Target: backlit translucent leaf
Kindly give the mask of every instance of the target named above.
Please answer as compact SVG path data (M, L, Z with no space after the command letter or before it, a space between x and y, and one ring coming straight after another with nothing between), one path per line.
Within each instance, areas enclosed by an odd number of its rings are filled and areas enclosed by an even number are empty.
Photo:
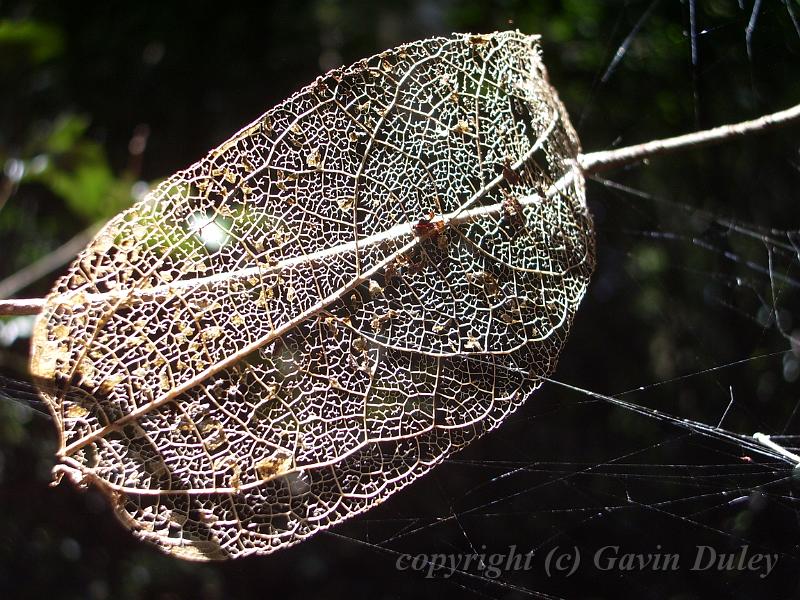
M407 44L324 76L270 111L108 223L57 284L35 328L32 365L61 432L58 472L104 490L121 519L140 537L184 559L218 559L275 551L375 505L505 419L553 370L594 264L593 230L584 202L583 178L572 161L580 150L577 138L547 78L538 53L538 37L507 32L481 36L460 34Z

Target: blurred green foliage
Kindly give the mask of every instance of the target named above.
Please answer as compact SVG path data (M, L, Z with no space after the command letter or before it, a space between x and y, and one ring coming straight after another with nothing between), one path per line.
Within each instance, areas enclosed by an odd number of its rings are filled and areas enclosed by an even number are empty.
M60 55L63 50L63 35L58 27L33 20L20 20L2 19L0 23L0 48L2 52L2 67L5 72L26 67L36 66Z
M0 237L19 247L15 253L7 253L0 261L0 272L14 272L46 254L65 236L83 226L108 219L131 203L134 175L129 168L112 170L106 148L90 130L91 118L87 113L75 112L72 107L49 98L43 104L44 95L55 87L53 77L63 72L69 50L67 33L57 24L29 18L5 18L0 21L0 78L8 84L9 93L3 96L0 136L0 164L4 166L6 186L0 197ZM24 202L25 197L48 203L48 209L33 222L30 218L31 207ZM5 206L11 190L23 203L13 202ZM46 190L46 195L36 192L37 188Z
M49 131L37 132L44 134L40 139L32 139L28 149L33 156L22 164L23 174L19 184L41 183L55 195L63 199L71 212L91 223L109 218L131 203L131 188L133 181L127 173L117 177L113 174L103 147L100 143L86 136L89 125L87 117L70 114L62 114L51 125Z

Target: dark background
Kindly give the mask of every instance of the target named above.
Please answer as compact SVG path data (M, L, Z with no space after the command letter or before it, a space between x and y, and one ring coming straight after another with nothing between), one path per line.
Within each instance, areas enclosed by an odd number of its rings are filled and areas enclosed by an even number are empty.
M754 0L662 1L477 1L353 2L297 0L254 4L187 2L0 2L0 205L0 280L46 255L93 223L109 218L154 182L191 163L323 71L406 41L454 31L486 32L509 27L543 35L544 60L587 150L604 149L753 117L800 102L800 2L761 1L754 20ZM137 542L119 525L98 493L47 487L55 443L52 424L14 401L0 402L0 591L5 598L68 598L525 597L539 592L567 597L798 597L800 527L791 468L729 443L647 418L584 394L547 383L537 398L494 432L367 515L275 555L213 565L179 562ZM713 148L662 158L608 174L609 179L642 192L638 195L595 181L587 191L598 229L599 267L555 376L559 381L716 426L733 397L722 428L737 433L796 434L800 343L793 343L793 322L800 323L796 289L800 149L798 127ZM488 580L476 572L431 578L394 568L399 553L506 551L537 551L531 569ZM731 553L747 543L751 552L779 553L778 568L765 580L748 572L688 570L700 543ZM618 544L623 552L673 552L681 555L682 569L672 572L600 572L588 563L596 548ZM0 373L24 381L27 344L24 320L0 320ZM574 575L547 577L543 558L554 548L577 546L585 562ZM46 294L57 271L18 292L20 297ZM690 49L692 11L696 33L695 60ZM20 395L20 384L7 384L9 395Z

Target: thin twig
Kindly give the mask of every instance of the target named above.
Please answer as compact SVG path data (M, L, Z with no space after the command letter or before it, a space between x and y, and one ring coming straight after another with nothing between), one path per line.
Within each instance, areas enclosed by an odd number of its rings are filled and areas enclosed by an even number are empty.
M740 136L759 133L800 120L800 104L791 108L748 121L718 127L675 137L663 139L607 151L601 151L578 155L578 164L584 172L592 174L634 162L641 159L671 152L676 150L696 148L725 141Z
M800 466L800 456L799 456L773 441L770 436L759 432L753 435L753 439L772 450L785 459L796 466Z
M33 298L31 299L18 299L0 300L0 316L34 315L40 313L45 303L45 298Z
M0 281L0 299L8 298L64 265L74 258L88 243L99 229L99 225L93 225L79 233L64 244L21 270Z
M800 104L791 108L748 121L718 127L675 137L643 143L614 150L579 154L577 162L581 170L588 174L595 174L608 169L631 163L644 158L668 153L676 150L696 148L724 141L744 135L762 133L774 128L800 120ZM37 314L44 305L44 299L16 299L14 300L0 300L0 315L16 315ZM54 252L60 254L65 247L72 244L72 240ZM478 208L475 212L485 212L486 208ZM70 257L67 252L63 252L68 261ZM75 254L81 248L77 248L71 255Z

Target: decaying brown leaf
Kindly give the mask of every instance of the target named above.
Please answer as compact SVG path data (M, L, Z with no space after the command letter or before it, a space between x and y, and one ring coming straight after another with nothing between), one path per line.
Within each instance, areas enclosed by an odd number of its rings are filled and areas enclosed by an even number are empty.
M500 424L553 370L594 266L594 239L577 158L579 142L539 60L538 37L506 32L430 39L403 46L326 75L276 107L106 225L55 286L36 325L31 365L60 430L57 473L104 490L120 518L137 536L180 558L207 560L273 552L376 505L479 436ZM425 218L436 235L418 235L414 228Z

